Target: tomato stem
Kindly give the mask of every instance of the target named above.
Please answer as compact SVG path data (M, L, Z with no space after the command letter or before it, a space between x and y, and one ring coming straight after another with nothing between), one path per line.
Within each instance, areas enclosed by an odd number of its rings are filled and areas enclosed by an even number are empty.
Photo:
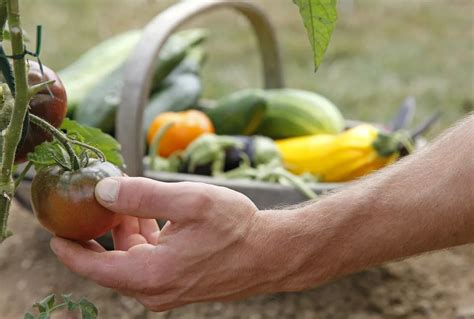
M48 88L50 84L52 84L56 81L54 80L50 80L48 81L42 82L38 84L34 85L29 88L29 94L30 98L32 97L43 90Z
M33 162L28 162L27 164L18 176L15 181L15 190L16 190L18 186L19 186L21 182L25 177L26 175L29 171L33 165Z
M23 32L21 25L20 16L19 4L18 0L1 0L2 5L6 4L7 8L8 24L10 32L13 61L13 66L16 90L14 107L10 122L4 133L4 139L2 152L3 157L0 169L0 243L8 236L7 225L7 217L14 194L13 169L14 160L17 147L20 140L24 121L27 113L30 96L27 78L27 72L24 54L25 49L24 45Z
M71 161L71 167L73 171L78 170L81 168L80 162L78 157L74 151L71 144L72 140L68 138L66 134L57 129L46 121L37 116L30 114L30 121L34 124L41 128L45 131L50 134L62 144L66 150L68 154Z
M92 146L73 139L69 139L72 144L75 144L91 151L96 154L101 162L105 162L106 160L106 158L103 152L100 150Z
M37 116L30 114L30 121L38 126L50 134L60 142L66 149L69 155L72 160L71 166L72 170L76 170L82 167L81 163L75 152L71 145L74 144L86 149L95 153L101 162L105 162L106 158L103 152L96 148L92 146L82 142L72 139L62 132L50 124L46 121ZM76 158L77 160L77 166L76 163Z

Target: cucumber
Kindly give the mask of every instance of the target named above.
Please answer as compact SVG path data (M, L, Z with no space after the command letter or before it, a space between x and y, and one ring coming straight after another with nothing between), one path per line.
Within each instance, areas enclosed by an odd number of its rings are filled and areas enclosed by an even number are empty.
M120 104L123 85L123 65L121 65L103 78L86 96L75 110L74 115L75 120L85 125L98 128L105 132L113 135L115 126L115 117L117 109ZM153 85L163 91L168 89L172 86L173 78L184 72L190 72L197 73L202 66L205 55L203 49L199 46L195 46L197 42L201 42L205 34L203 30L198 29L196 30L189 30L178 33L172 36L165 46L164 51L166 53L163 59L161 54L159 60L155 73L154 81L162 81L159 83L153 83ZM190 84L188 83L196 80L194 79L185 81L181 79L178 81L184 85L195 87L196 83ZM192 98L194 102L195 94L193 89ZM184 96L180 99L184 100L188 97ZM166 77L164 81L162 79L164 75ZM187 94L185 89L183 95ZM181 62L176 66L177 61ZM173 93L166 93L165 96ZM175 55L171 54L173 51Z
M138 30L133 30L111 38L91 49L84 54L75 62L58 73L66 89L68 96L68 115L72 115L75 109L86 96L90 90L100 82L109 74L122 65L135 45L138 43L142 32Z
M216 130L216 134L223 135L252 135L260 125L266 113L267 105L263 90L255 89L248 89L236 92L218 100L215 107L204 111L211 120Z
M276 139L324 133L329 134L336 134L342 131L344 127L344 120L340 112L334 104L326 98L318 94L312 92L292 89L274 89L265 91L265 97L268 103L266 115L256 133Z

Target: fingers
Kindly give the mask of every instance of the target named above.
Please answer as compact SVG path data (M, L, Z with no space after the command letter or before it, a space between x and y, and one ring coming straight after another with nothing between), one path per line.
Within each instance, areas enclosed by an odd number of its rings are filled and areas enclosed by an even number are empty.
M127 251L132 247L141 244L147 243L147 239L140 234L140 225L139 221L136 217L126 216L123 222L113 229L112 232L114 243L114 248L117 250Z
M87 249L97 252L104 252L107 250L94 240L92 240L85 242L81 242L80 245Z
M118 251L111 251L99 252L85 248L79 244L62 238L54 237L51 241L51 248L61 262L63 262L68 268L82 276L89 278L106 287L115 288L128 289L132 287L137 287L144 283L137 282L136 276L131 276L134 272L133 268L134 264L130 263L130 259L126 252Z
M173 221L184 222L193 221L199 219L204 211L209 210L222 193L224 189L220 187L199 183L191 183L187 182L179 183L164 183L145 178L135 177L114 177L112 178L107 178L99 182L96 188L96 198L102 205L118 213L122 213L141 218L150 219L164 219Z
M139 219L139 223L140 231L141 235L146 239L148 243L155 245L158 243L158 239L160 231L157 221L153 219Z

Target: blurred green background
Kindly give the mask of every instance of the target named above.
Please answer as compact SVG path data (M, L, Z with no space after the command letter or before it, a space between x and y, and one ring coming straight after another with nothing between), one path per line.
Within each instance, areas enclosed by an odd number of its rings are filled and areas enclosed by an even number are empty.
M282 51L287 86L316 91L328 97L339 106L346 118L383 122L390 119L407 95L416 97L418 107L415 122L439 109L443 110L443 116L430 135L437 133L474 109L474 0L339 0L340 12L336 30L324 61L315 75L310 48L297 8L291 0L254 0L264 7L276 27ZM21 0L25 28L33 39L36 24L42 24L44 28L43 62L56 69L64 68L82 53L102 40L128 29L142 27L154 16L176 1L161 0ZM211 37L206 46L209 54L204 73L206 97L218 97L240 88L261 86L260 66L255 40L246 21L231 11L221 10L193 21L189 26L202 26L211 29Z

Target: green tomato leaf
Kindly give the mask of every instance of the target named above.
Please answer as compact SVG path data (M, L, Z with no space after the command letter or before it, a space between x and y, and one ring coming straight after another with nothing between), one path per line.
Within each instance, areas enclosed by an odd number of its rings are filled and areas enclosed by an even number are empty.
M337 15L336 0L293 0L298 7L304 23L312 47L315 66L315 70L317 70L322 60L330 41L337 19Z
M33 307L37 308L40 313L47 312L53 307L54 307L55 301L55 296L56 295L52 294L50 295L49 295L40 301L34 304Z
M37 303L41 308L45 309L46 310L39 309L41 312L49 310L54 307L55 303L55 295L53 294L51 294L49 295Z
M79 306L81 310L82 318L83 319L96 319L98 315L98 310L95 305L91 303L91 302L84 298L81 298L79 302Z
M72 294L68 294L66 295L62 295L63 299L67 306L68 311L72 311L76 310L79 306L79 304L78 304L71 299Z
M34 152L28 154L28 160L34 164L36 170L39 170L40 168L45 166L56 165L57 163L56 159L60 161L64 165L68 165L69 161L69 156L62 146L56 141L51 142L46 142L36 146Z
M49 313L40 313L40 316L39 314L38 319L50 319L50 317Z
M47 311L46 307L45 307L42 305L38 303L34 303L36 304L33 304L33 307L38 309L38 311L42 313L43 312Z
M94 147L102 151L108 161L117 166L124 167L123 158L120 152L121 148L120 144L111 136L102 132L98 129L84 126L75 121L65 119L61 128L71 138ZM62 145L58 141L54 140L53 142L46 142L40 145L36 146L34 152L28 154L28 158L35 166L36 171L42 167L59 164L64 167L69 167L71 162L68 154ZM74 152L78 155L82 155L85 150L82 146L73 145ZM95 155L88 150L88 154L95 156Z
M75 121L66 118L62 124L61 129L66 131L68 135L69 135L82 142L97 148L104 153L107 161L117 166L122 167L124 166L123 158L120 152L121 148L120 144L111 136L102 132L100 129L84 126Z
M34 319L34 316L30 313L29 312L24 315L24 319Z

